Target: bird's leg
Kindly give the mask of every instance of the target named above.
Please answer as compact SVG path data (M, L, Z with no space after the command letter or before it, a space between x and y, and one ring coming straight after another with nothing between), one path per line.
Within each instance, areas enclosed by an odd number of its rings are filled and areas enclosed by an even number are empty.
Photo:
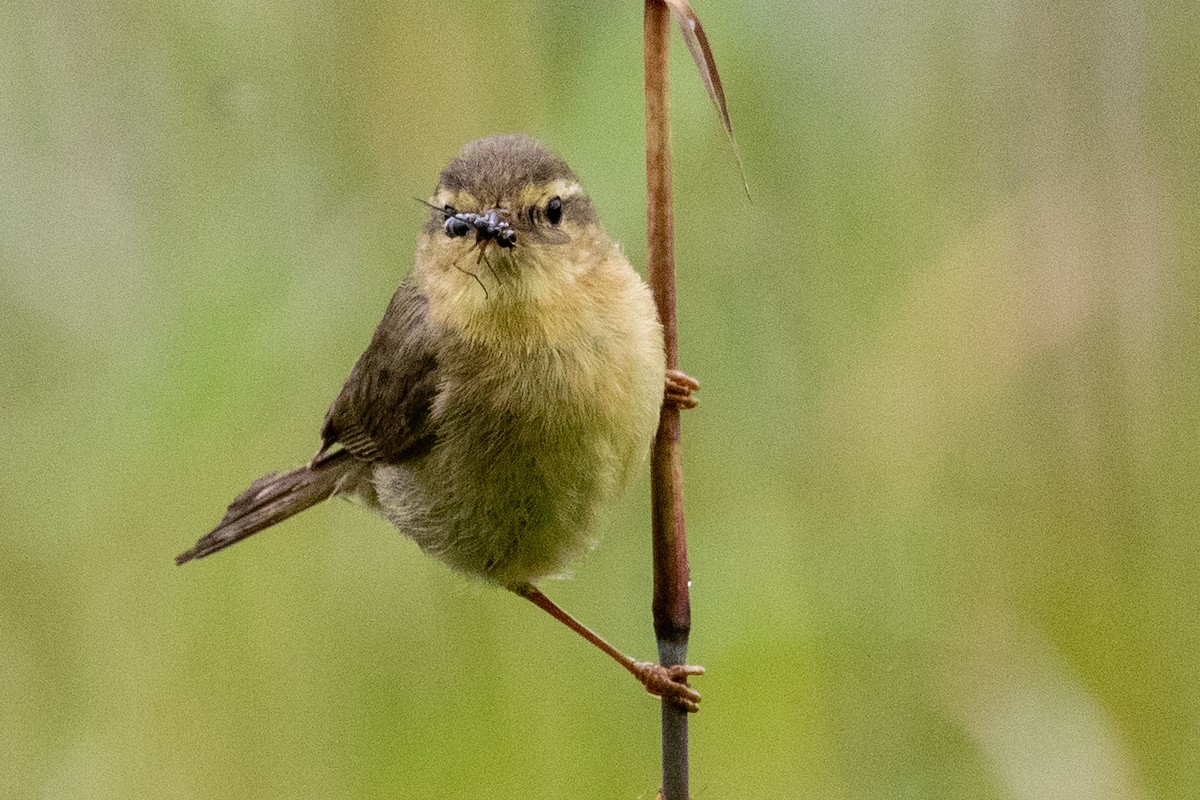
M559 607L534 586L528 585L515 591L529 600L608 655L638 679L650 694L672 702L690 712L697 712L701 695L686 683L688 676L704 674L704 668L700 666L678 665L667 667L654 663L636 661L620 652L597 634L585 626Z
M665 379L665 386L664 405L682 410L694 408L699 405L699 400L693 397L692 393L699 389L698 381L679 370L667 369Z

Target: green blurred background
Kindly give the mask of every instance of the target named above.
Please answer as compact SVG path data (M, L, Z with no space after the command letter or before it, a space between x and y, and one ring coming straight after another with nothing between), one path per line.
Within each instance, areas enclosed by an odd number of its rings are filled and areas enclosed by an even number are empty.
M694 609L693 660L709 667L691 734L695 798L1194 798L1200 790L1199 362L1200 22L1193 2L697 2L721 67L754 201L745 200L735 162L679 39L672 52L682 366L703 381L703 403L683 424ZM462 142L495 131L529 131L572 163L636 265L645 264L639 3L0 2L0 22L0 796L16 798L652 798L658 779L658 708L625 674L523 601L455 576L365 511L334 502L208 561L177 570L172 563L254 476L300 463L314 450L322 416L410 263L423 197ZM603 545L547 592L632 654L652 656L645 479L613 511Z

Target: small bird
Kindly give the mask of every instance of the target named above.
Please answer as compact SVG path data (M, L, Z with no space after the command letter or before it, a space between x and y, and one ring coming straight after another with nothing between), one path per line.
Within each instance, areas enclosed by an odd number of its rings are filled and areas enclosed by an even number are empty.
M691 408L697 383L678 371L665 371L662 331L648 288L601 225L594 206L569 166L530 137L500 134L472 142L442 171L419 237L412 274L398 287L373 337L326 414L318 452L305 467L256 479L230 506L219 524L175 560L179 564L208 556L334 496L354 498L378 512L424 551L463 573L493 583L529 599L615 659L653 693L694 712L700 696L686 681L704 668L686 665L668 667L630 659L551 602L535 585L540 579L555 575L593 542L600 506L618 492L645 459L664 402Z

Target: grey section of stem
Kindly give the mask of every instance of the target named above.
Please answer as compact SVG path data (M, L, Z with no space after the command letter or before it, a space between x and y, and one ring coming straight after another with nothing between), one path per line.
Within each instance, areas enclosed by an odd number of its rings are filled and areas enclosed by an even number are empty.
M689 798L688 737L688 713L676 704L664 701L662 705L662 723L663 797L668 800ZM667 666L687 663L687 642L660 640L658 644L659 660L662 665Z

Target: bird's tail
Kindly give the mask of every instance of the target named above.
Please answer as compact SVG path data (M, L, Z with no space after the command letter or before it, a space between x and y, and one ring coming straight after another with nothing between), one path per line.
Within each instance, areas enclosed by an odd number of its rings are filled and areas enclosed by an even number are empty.
M346 451L340 451L329 456L325 456L309 465L283 474L268 474L256 480L231 503L221 522L190 549L175 558L177 565L212 554L280 522L325 500L345 485L363 465Z

